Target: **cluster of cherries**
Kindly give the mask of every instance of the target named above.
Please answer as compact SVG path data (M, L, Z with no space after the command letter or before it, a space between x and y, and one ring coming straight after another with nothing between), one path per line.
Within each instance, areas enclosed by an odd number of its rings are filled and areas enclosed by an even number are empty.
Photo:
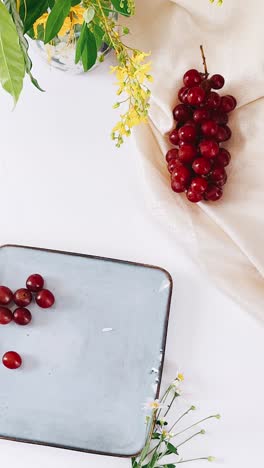
M171 178L171 187L174 192L185 192L188 200L195 203L202 200L211 201L217 201L223 196L223 186L227 180L227 174L225 168L229 163L231 158L230 153L225 149L220 147L221 143L231 138L231 131L228 125L228 114L235 109L237 103L235 98L231 95L221 96L213 90L220 90L224 85L225 81L223 76L216 74L209 78L205 63L205 73L201 73L194 69L187 71L183 77L183 87L179 90L178 97L181 103L174 108L173 115L177 123L175 128L169 135L169 140L175 147L169 150L166 155L166 159Z
M26 281L26 288L19 289L14 293L6 286L0 286L0 325L5 325L13 321L17 324L24 326L29 324L33 318L28 308L34 297L38 306L42 308L49 308L54 304L55 300L54 296L51 291L44 289L44 280L42 276L38 274L31 274ZM12 369L16 369L20 367L22 363L22 358L16 351L8 351L3 356L2 361L5 367ZM10 305L13 301L17 307L12 313Z

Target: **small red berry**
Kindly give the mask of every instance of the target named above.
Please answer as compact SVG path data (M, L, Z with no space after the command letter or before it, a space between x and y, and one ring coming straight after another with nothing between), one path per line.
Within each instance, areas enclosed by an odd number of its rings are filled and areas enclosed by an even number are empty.
M211 76L210 81L211 87L214 89L220 89L224 86L225 82L225 80L223 76L219 74L214 74L216 75Z
M184 84L186 87L190 87L201 84L202 79L201 74L195 69L190 69L184 74L183 79Z
M230 129L227 125L223 125L225 126L219 126L217 132L216 136L216 140L219 142L223 142L226 141L231 138L232 133Z
M13 298L13 294L11 290L8 287L4 286L0 286L0 305L7 305L11 302Z
M222 189L221 188L214 185L209 185L204 195L204 199L210 201L216 201L220 199L222 197L223 193Z
M17 352L13 351L9 351L4 354L2 359L3 365L9 369L16 369L20 367L22 363L22 361L21 357Z
M3 325L7 324L11 322L13 318L11 310L5 307L0 306L0 324Z
M22 288L18 290L17 290L14 295L14 301L17 306L22 307L28 306L31 302L32 300L32 296L31 292L28 289Z
M179 158L178 157L178 149L174 148L173 148L169 150L168 151L165 158L168 164L171 160Z
M227 180L227 175L225 169L222 167L215 167L212 171L210 175L210 182L218 186L221 186L225 184Z
M206 179L201 177L196 177L194 178L193 179L190 188L194 193L198 193L201 194L205 192L208 186L208 183Z
M177 179L171 181L171 187L173 191L177 193L181 193L185 191L185 185L177 180Z
M44 284L44 280L42 276L39 274L33 274L29 276L26 282L26 287L32 292L36 292L42 289L43 289Z
M205 108L211 110L215 110L219 107L221 98L219 94L213 91L210 91L207 96L204 104Z
M178 159L176 160L177 159L172 159L168 164L168 171L171 173L178 167L182 165L180 161Z
M55 300L54 296L51 291L47 290L48 289L43 289L37 293L36 299L36 303L42 308L48 308L52 306L54 304Z
M205 120L208 120L210 118L210 114L209 110L202 108L200 109L196 109L193 114L193 119L196 123L200 124L201 123Z
M187 87L183 87L179 90L178 95L178 97L181 102L185 104L188 104L187 98L187 94L189 89Z
M189 89L187 96L188 103L192 106L194 106L202 104L204 100L206 95L205 90L198 86L196 86Z
M179 138L178 131L179 130L175 129L170 132L169 137L170 142L174 145L178 145L179 141Z
M230 163L231 157L230 152L223 148L220 148L219 152L214 161L217 166L221 166L224 167L228 165Z
M194 203L196 203L202 200L203 198L203 197L202 193L196 192L195 192L190 188L189 188L186 194L188 200Z
M216 156L219 152L219 148L218 143L211 139L205 139L200 142L199 147L201 154L203 157L211 159L212 158L216 157Z
M228 123L228 114L225 113L219 110L215 110L217 111L211 111L211 119L215 121L218 125L224 125Z
M194 123L194 126L185 124L185 125L181 127L179 131L178 130L180 140L181 140L187 143L191 143L194 142L197 136L197 131Z
M26 325L30 323L31 322L32 316L29 310L25 308L17 308L13 313L13 319L16 324L22 325Z
M210 160L206 158L205 158L202 157L198 158L193 161L192 167L195 173L199 174L200 175L206 175L210 172L212 164Z
M179 161L183 163L189 163L193 161L196 158L197 154L197 150L195 146L191 144L185 144L179 147Z
M186 167L182 165L176 168L175 169L172 174L172 181L174 181L178 183L186 188L188 187L190 182L191 176L191 171Z
M205 136L209 137L213 137L216 135L217 135L218 130L218 126L215 121L211 120L206 120L202 123L201 128L202 132Z
M179 104L174 108L173 113L174 119L179 122L184 122L188 120L192 117L192 113L191 110L188 105L183 104Z
M227 113L228 113L234 110L237 104L237 103L236 99L232 96L231 95L221 96L220 109L221 111Z

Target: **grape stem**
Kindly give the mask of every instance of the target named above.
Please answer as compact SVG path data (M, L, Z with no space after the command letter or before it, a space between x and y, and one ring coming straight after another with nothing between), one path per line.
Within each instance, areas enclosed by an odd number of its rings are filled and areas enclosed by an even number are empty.
M205 74L205 78L207 79L209 75L207 67L206 58L204 52L203 46L201 45L200 44L201 56L202 54L203 63Z

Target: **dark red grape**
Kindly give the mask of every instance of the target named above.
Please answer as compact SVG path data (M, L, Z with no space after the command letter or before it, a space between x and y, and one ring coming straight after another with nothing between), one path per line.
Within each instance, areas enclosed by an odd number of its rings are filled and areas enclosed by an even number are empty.
M181 167L178 167L173 171L172 176L172 181L174 181L180 184L186 188L188 187L190 182L191 176L191 171L186 167L182 165Z
M195 173L199 174L200 175L206 175L210 172L212 165L211 161L209 159L201 157L199 157L193 161L192 167Z
M234 110L237 104L236 100L233 96L229 95L227 95L222 97L221 96L220 109L221 111L227 113L228 113Z
M171 180L171 187L173 191L177 193L181 193L185 191L185 185L181 182L176 179L178 178Z
M191 143L195 141L197 136L197 131L195 125L189 125L185 124L185 125L181 127L179 131L178 130L180 140L181 140L186 143Z
M0 323L1 325L5 325L11 322L13 318L11 310L5 307L1 306L0 307Z
M13 313L13 319L16 324L22 325L26 325L30 323L31 322L32 316L29 310L25 308L17 308Z
M29 276L26 282L26 287L32 292L37 292L42 289L43 289L44 284L44 280L42 276L39 274L33 274Z
M0 286L0 305L7 305L11 302L13 298L13 294L11 290L8 287L4 286Z
M201 177L194 177L192 180L190 188L194 193L198 193L201 194L205 192L208 186L208 183L206 179Z
M202 132L205 136L209 137L213 137L217 135L218 130L218 126L214 120L206 120L202 123L201 128Z
M28 306L31 302L32 300L32 296L31 292L28 289L22 288L18 290L17 290L14 295L14 301L16 305L20 307L24 307Z
M215 110L219 107L221 98L219 94L213 91L212 91L210 92L209 92L206 98L204 105L205 108L211 110Z
M197 155L197 150L195 146L191 144L185 144L179 147L179 158L180 162L185 163L190 163L194 160Z
M184 104L188 104L187 98L187 94L189 89L187 87L183 87L179 90L178 95L178 97L180 101Z
M225 169L222 167L215 167L212 171L210 175L210 182L218 186L221 186L225 184L227 180L227 175Z
M216 166L220 166L224 167L228 165L231 159L231 157L230 153L226 149L222 148L221 147L218 154L214 160L214 162Z
M216 74L211 76L210 81L211 87L214 89L220 89L224 86L225 82L224 78L223 76L219 74Z
M211 119L215 121L218 125L223 125L228 123L228 115L225 113L219 110L215 110L217 111L211 111Z
M195 69L190 69L184 74L183 78L183 82L185 86L189 88L200 84L202 80L201 74Z
M174 108L173 113L174 119L179 122L184 122L188 120L192 117L192 113L190 107L184 104L179 104Z
M193 114L193 119L195 122L196 123L201 124L204 120L208 120L210 118L210 114L209 110L202 108L198 109L196 109Z
M173 171L173 170L181 165L181 162L177 159L172 159L168 164L168 170L171 174Z
M171 131L169 135L169 139L170 141L173 145L177 145L179 141L179 138L178 131L179 130L175 129Z
M52 306L54 304L55 300L54 296L51 291L47 290L48 289L43 289L37 293L36 299L36 303L42 308L48 308Z
M202 139L199 145L199 148L202 156L210 159L216 157L216 156L219 152L219 146L216 141L215 141L211 139L204 139L203 141Z
M205 98L206 94L204 90L201 87L197 86L196 86L189 89L187 96L188 103L192 106L196 106L202 104Z
M165 158L168 164L171 160L179 158L178 157L178 149L174 148L173 148L169 150L168 151Z
M2 359L3 365L9 369L16 369L20 367L22 363L22 361L21 357L17 352L13 351L9 351L4 354Z
M193 203L196 203L202 200L203 198L203 197L202 193L192 191L191 186L186 193L186 195L189 201Z
M204 195L204 199L210 201L216 201L220 199L222 197L223 193L222 189L221 188L216 186L217 185L209 185Z
M231 131L229 127L225 125L223 126L219 126L217 132L216 136L216 140L219 142L223 142L229 140L231 136Z

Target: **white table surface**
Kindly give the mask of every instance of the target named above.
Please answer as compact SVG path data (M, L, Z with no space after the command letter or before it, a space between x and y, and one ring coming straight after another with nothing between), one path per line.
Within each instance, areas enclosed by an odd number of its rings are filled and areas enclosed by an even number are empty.
M183 454L187 456L215 455L218 459L217 463L226 468L262 467L263 461L263 400L264 378L262 361L264 353L263 327L220 292L199 270L150 213L144 200L144 180L138 156L134 152L131 142L116 150L108 135L118 115L111 107L115 99L112 76L108 72L108 62L88 75L73 76L51 69L34 54L36 75L47 93L38 93L27 80L18 106L12 113L12 102L6 94L0 92L1 141L0 150L0 179L1 219L0 243L14 243L81 252L154 264L165 267L173 275L174 285L164 376L164 383L168 383L178 365L185 374L186 400L199 406L198 416L218 412L222 415L221 421L208 422L208 434L185 447ZM0 464L9 468L92 468L129 467L129 460L103 457L51 448L0 441ZM208 462L198 462L195 466L202 466Z

